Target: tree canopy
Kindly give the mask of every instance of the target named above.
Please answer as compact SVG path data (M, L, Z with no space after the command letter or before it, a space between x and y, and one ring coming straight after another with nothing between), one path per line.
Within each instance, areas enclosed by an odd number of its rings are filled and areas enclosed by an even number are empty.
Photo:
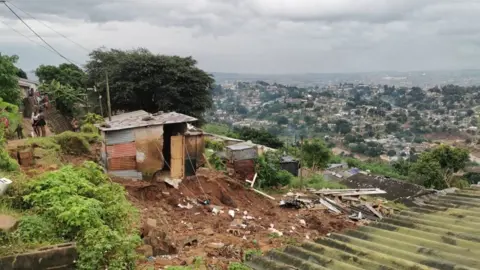
M93 51L90 55L90 60L86 66L89 84L96 84L101 92L106 92L105 73L108 72L111 96L111 102L112 110L124 110L129 111L142 109L149 112L166 111L175 111L193 116L202 119L203 113L213 105L212 94L214 80L211 75L196 67L197 62L191 57L184 57L153 54L146 49L138 49L126 51L118 50L104 50L100 49Z
M454 176L455 173L464 168L469 160L469 152L465 149L452 147L447 145L440 145L432 150L421 154L417 162L413 164L411 170L413 179L427 187L433 187L439 189L445 188L453 186L456 179Z
M309 167L326 168L330 159L333 155L330 149L326 145L324 141L319 139L316 139L311 141L305 141L302 145L302 153L303 157L302 159L305 165Z
M82 88L86 88L86 73L76 65L64 63L59 65L58 67L50 65L41 65L36 69L35 74L39 79L41 83L49 84L54 80L58 82L63 85L68 85L75 89Z
M15 66L16 61L17 63L18 57L16 56L12 56L4 55L0 54L0 99L6 102L13 104L19 104L21 97L21 92L18 83L17 74L18 70Z

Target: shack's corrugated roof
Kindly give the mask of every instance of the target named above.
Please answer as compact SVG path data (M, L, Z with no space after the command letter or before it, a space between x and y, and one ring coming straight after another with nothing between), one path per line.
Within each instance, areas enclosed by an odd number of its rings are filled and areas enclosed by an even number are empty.
M154 115L144 114L139 111L135 111L133 115L127 116L118 115L118 117L114 120L112 116L112 121L107 122L105 126L101 125L97 125L100 130L105 131L114 131L141 127L161 125L169 124L193 122L199 120L193 117L179 113L174 112L164 113L158 115ZM146 116L149 120L145 120Z
M266 256L255 258L247 263L254 269L387 269L438 269L443 270L466 269L480 269L480 189L474 187L438 196L428 196L423 204L404 210L386 218L379 222L373 222L368 225L342 233L332 232L329 236L320 238L314 241L305 242L299 246L288 246L283 251L271 250Z
M149 113L143 110L138 110L136 111L128 112L116 115L114 115L111 117L112 121L118 121L133 117L146 116L150 115L149 114ZM105 118L105 122L109 122L108 118Z

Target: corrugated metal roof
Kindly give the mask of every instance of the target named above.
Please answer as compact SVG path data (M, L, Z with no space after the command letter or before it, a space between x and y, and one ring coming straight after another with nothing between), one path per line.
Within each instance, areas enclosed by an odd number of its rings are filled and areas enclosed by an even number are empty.
M168 124L183 123L193 122L199 120L193 117L179 113L174 112L164 113L157 115L146 115L138 111L134 112L133 116L126 116L118 115L115 121L112 116L112 121L108 122L107 126L97 125L100 130L105 131L111 131L127 129L142 127ZM143 120L148 116L150 116L148 120Z
M143 110L138 110L136 111L128 112L116 115L114 115L111 117L112 121L118 121L133 117L146 116L150 115L149 114L149 113ZM109 122L108 118L105 118L105 122Z
M474 187L439 196L430 196L419 206L402 211L379 222L375 222L344 233L332 233L313 242L306 242L299 246L289 246L281 251L275 250L268 252L266 256L254 258L246 264L255 269L406 269L438 269L443 270L466 269L480 269L480 188Z

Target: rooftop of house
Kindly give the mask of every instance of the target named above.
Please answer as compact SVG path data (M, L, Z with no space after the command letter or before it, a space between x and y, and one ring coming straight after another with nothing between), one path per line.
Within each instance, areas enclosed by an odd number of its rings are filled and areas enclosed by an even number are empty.
M419 198L418 205L395 213L379 222L374 223L341 233L333 232L314 241L305 242L299 246L288 246L283 251L273 250L267 253L266 257L255 257L246 264L255 269L288 269L300 266L310 269L443 269L480 269L479 248L480 250L480 215L478 211L480 204L480 188L472 188L467 189L443 191L434 195L430 195Z
M112 121L106 121L106 124L100 124L96 126L101 130L106 132L111 131L115 131L142 127L162 125L169 124L184 123L188 123L197 121L198 119L190 116L179 113L173 112L165 113L161 112L154 114L150 114L144 111L140 110L138 111L130 112L114 116L112 116Z

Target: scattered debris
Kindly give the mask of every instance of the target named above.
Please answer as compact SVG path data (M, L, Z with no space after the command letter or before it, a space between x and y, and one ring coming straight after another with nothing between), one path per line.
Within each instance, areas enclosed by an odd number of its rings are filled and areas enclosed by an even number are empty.
M324 189L320 190L310 189L308 190L310 194L296 193L287 193L284 199L279 202L281 207L301 209L301 208L314 209L326 209L335 214L347 214L351 220L359 220L363 219L372 220L382 219L384 214L390 214L392 209L381 205L380 203L374 204L363 202L360 197L362 195L385 194L385 191L377 188L368 188L366 189Z
M178 189L180 184L183 181L180 179L171 179L167 177L167 178L164 179L164 182L173 187L176 189Z
M233 210L229 210L228 213L233 219L235 216L235 211Z

